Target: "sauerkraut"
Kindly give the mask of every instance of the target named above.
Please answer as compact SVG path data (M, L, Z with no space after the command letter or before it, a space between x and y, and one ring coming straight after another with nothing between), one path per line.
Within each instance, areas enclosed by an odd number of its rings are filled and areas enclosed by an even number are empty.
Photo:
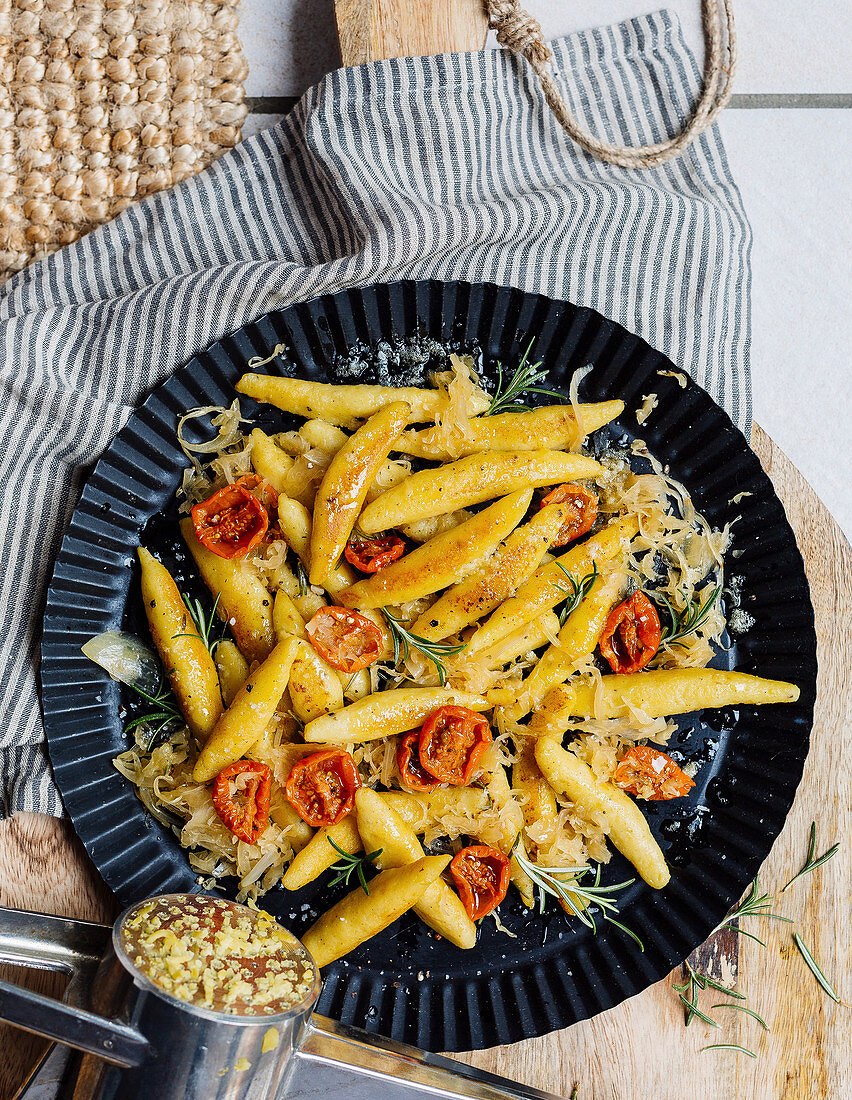
M719 593L724 582L723 559L730 531L713 529L696 510L686 489L637 439L628 450L608 450L599 458L604 472L598 481L599 517L596 530L616 517L635 517L638 531L624 565L627 589L640 588L667 601L678 616L716 597L699 627L673 645L664 640L650 667L705 667L718 649L726 623ZM278 883L294 854L293 827L270 823L255 845L237 839L219 818L208 787L192 782L191 773L198 751L185 727L148 751L134 746L116 758L115 767L133 784L146 809L188 848L190 865L210 883L230 874L238 879L238 900L253 900ZM482 761L478 783L485 793L478 809L452 804L430 815L423 841L458 848L467 837L510 851L519 834L525 850L543 867L573 867L609 860L605 816L585 813L560 795L554 820L526 816L527 797L509 785L512 766L529 735L526 724L512 721L499 705L493 715L494 740ZM193 410L181 419L177 437L190 462L178 492L181 512L252 470L252 439L238 401L228 406ZM609 780L626 748L640 741L666 746L675 724L634 709L618 720L592 719L571 723L572 749L601 780ZM433 377L448 399L436 418L435 433L451 455L461 453L470 435L470 419L485 412L491 399L480 384L470 358L452 355L447 370ZM284 491L310 509L318 484L346 433L310 421L297 430L279 433L272 439L291 460ZM442 661L449 686L477 693L493 692L495 699L516 699L543 650L542 646L516 653L496 667L485 663L482 655L449 654ZM308 584L303 564L278 531L248 555L244 568L254 570L271 593L284 590L306 616L331 597ZM424 649L403 645L398 663L385 658L368 668L371 691L402 686L438 686L439 667ZM275 721L255 755L271 763L276 784L281 788L294 761L305 753L286 692ZM403 790L397 762L397 737L347 747L354 757L363 783L386 790ZM462 511L408 525L402 534L420 544L470 516ZM368 500L404 479L411 470L412 460L401 454L386 461L369 492ZM386 610L405 630L437 599L436 595ZM218 433L206 443L187 440L185 425L206 416ZM593 655L575 662L571 675L601 686L601 671ZM587 368L574 373L568 398L582 424L578 388ZM648 394L636 418L641 423L656 405L656 394ZM463 647L473 627L445 640L450 647ZM545 627L546 644L559 645L555 626ZM581 450L581 434L570 449Z

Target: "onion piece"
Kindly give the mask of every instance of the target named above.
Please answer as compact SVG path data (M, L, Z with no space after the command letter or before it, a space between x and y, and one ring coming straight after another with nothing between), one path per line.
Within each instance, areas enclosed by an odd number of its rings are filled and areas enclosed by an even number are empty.
M155 696L162 681L162 675L159 661L147 646L135 635L118 631L108 631L92 638L81 647L84 655L104 669L112 679L131 687L148 696Z

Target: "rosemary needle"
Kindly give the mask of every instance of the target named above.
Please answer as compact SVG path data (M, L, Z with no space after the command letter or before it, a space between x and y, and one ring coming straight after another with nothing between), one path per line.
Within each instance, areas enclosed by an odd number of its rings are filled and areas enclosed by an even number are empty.
M835 1002L840 1003L840 998L822 971L808 948L798 933L793 933L793 939L796 945L810 970L819 984L823 989Z
M723 1003L725 1002L712 1005L712 1009L725 1008L730 1008L744 1013L752 1017L760 1023L765 1030L770 1030L770 1027L760 1015L754 1011L742 1005L735 1003Z
M678 993L679 999L687 1008L688 1012L685 1026L689 1026L693 1016L696 1016L706 1023L716 1028L720 1028L720 1024L702 1012L697 1006L694 1000L688 1000L682 993Z
M743 1047L736 1044L719 1044L711 1044L701 1048L701 1052L713 1049L720 1049L731 1050L745 1054L755 1060L758 1056L753 1052Z

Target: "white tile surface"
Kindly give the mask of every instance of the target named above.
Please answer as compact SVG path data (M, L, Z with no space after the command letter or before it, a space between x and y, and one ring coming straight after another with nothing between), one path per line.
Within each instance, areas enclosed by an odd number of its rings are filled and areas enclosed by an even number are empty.
M733 0L740 55L736 92L847 92L851 90L849 45L852 34L852 4L846 0ZM331 0L243 0L241 11L241 34L251 66L247 87L248 95L296 96L339 63ZM663 7L676 11L681 20L688 40L697 53L701 53L700 0L527 0L527 8L540 19L548 37L616 21Z
M732 0L739 51L739 65L736 83L736 92L844 92L850 90L849 42L852 31L852 3L844 0ZM664 7L677 12L687 40L698 56L703 52L699 0L547 0L527 0L527 9L539 18L548 37L617 21Z
M245 85L248 96L296 96L340 64L332 0L242 0L240 11L240 35L249 64L249 75Z
M730 110L722 116L721 125L731 164L753 228L753 333L752 352L755 417L809 480L852 540L852 381L850 288L852 284L852 227L849 180L852 163L852 110Z
M852 467L852 378L849 296L852 283L852 220L849 213L849 179L852 162L852 110L728 110L721 123L732 166L754 229L753 366L755 417L807 477L852 539L852 494L848 472ZM782 8L768 0L735 0L742 55L738 92L852 92L852 65L847 54L852 13L850 0L819 0L818 4L784 4ZM247 89L251 95L294 95L337 63L331 0L244 0L242 34L252 70ZM529 0L551 35L627 17L659 6L639 0ZM699 0L668 0L681 17L691 41L700 41ZM250 116L246 136L276 122L275 116Z

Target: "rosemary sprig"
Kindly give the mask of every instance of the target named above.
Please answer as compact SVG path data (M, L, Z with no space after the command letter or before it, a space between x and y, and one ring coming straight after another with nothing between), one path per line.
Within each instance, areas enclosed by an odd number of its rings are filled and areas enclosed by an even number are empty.
M799 872L783 887L781 893L785 892L799 879L812 872L824 864L836 854L841 844L836 843L820 856L815 859L816 839L816 822L813 821L810 828L809 846L805 864Z
M447 673L443 658L457 654L465 647L466 642L455 645L431 641L408 631L397 618L392 615L385 607L381 611L390 628L394 647L394 664L397 666L408 659L412 647L433 662L437 670L441 686L446 685Z
M712 931L711 935L726 927L732 927L733 931L753 939L765 946L765 943L756 936L737 926L733 923L747 917L763 916L790 924L794 923L791 919L772 912L771 908L774 898L768 894L760 894L759 876L755 876L745 897Z
M716 1049L722 1049L731 1050L743 1053L756 1060L757 1055L748 1049L736 1044L721 1044L711 1044L701 1048L702 1052L707 1050Z
M770 1030L769 1026L759 1014L743 1005L729 1002L722 1002L712 1006L713 1009L725 1008L734 1009L750 1016L759 1022L765 1030ZM741 998L742 994L735 994L729 990L728 992Z
M805 962L821 987L835 1002L839 1003L840 999L838 995L815 960L812 954L798 933L793 933L793 939Z
M217 645L221 642L222 637L213 637L213 629L216 622L216 612L221 593L217 596L210 613L206 614L200 600L181 593L182 597L196 628L196 632L183 632L172 636L173 638L186 637L196 637L202 641L210 654L213 655Z
M567 618L580 604L588 594L598 577L597 563L593 561L593 570L577 581L565 566L557 558L554 562L563 572L567 579L567 584L557 586L569 594L559 614L560 627L564 625Z
M498 362L498 382L495 394L489 407L483 415L494 415L499 413L528 411L531 406L518 399L524 394L535 393L556 398L562 403L564 399L562 394L546 388L542 388L539 384L547 378L547 371L541 369L541 362L529 365L527 361L536 338L532 338L511 379L504 385L502 364Z
M563 902L576 917L596 934L597 926L593 914L578 904L578 900L597 905L604 920L621 929L644 951L644 944L634 932L611 915L619 912L618 906L609 895L632 884L635 879L607 886L600 885L600 865L596 867L594 883L587 885L582 884L581 879L592 870L590 866L562 867L544 867L534 864L523 855L516 839L511 854L518 864L529 876L537 888L540 914L544 912L547 895L552 896Z
M736 1001L745 1001L743 995L700 973L686 961L687 980L681 985L674 984L673 988L687 1009L686 1026L694 1015L715 1027L721 1026L698 1008L696 1001L698 989L713 988L736 1000L711 1005L712 1009L730 1008L752 1017L766 1030L770 1030L769 1025L757 1012ZM762 940L732 923L745 917L764 916L793 924L791 919L770 911L774 898L760 892L759 879L756 875L743 901L716 926L711 935L728 926L739 934L748 936L765 946ZM820 867L837 852L840 844L835 844L820 856L816 857L816 825L813 821L810 830L808 852L804 867L781 891L785 890L801 877ZM794 931L793 941L816 980L824 991L839 1004L840 999L799 934ZM740 1052L756 1059L754 1052L735 1044L712 1044L701 1049L726 1049Z
M367 854L351 854L342 849L329 835L327 838L329 842L342 858L342 862L334 864L330 869L340 873L327 884L331 887L341 882L347 885L353 872L357 874L358 881L365 893L369 896L369 890L366 878L364 874L364 864L373 862L383 851L383 847Z
M668 644L678 644L685 638L699 629L706 621L714 605L720 597L722 586L717 584L705 602L701 604L700 597L693 601L688 601L685 609L681 612L677 611L666 596L660 592L655 595L664 603L671 621L669 626L662 631L662 641Z
M127 685L130 689L150 703L155 709L132 719L125 727L125 732L129 733L144 725L156 724L149 734L143 747L144 751L150 751L159 735L175 722L182 722L183 718L174 695L163 678L153 695L134 685Z
M673 987L687 1011L685 1023L688 1027L694 1016L715 1027L721 1026L699 1008L697 1002L698 991L710 988L738 1001L747 999L743 995L693 968L686 960L687 981ZM767 894L760 894L759 876L755 876L744 899L712 930L711 935L729 926L735 932L753 939L765 946L762 940L734 923L746 917L764 916L792 923L789 919L770 911L774 898ZM753 1011L735 1004L726 1007L740 1008L764 1023Z

